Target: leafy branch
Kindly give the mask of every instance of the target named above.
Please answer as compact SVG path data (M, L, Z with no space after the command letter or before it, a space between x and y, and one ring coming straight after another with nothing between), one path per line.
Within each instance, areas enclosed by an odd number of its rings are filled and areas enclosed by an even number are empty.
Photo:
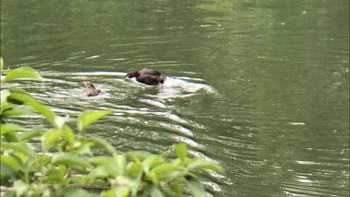
M135 151L120 153L104 139L96 137L83 137L89 126L105 116L112 114L111 110L94 111L88 110L81 113L77 119L77 133L67 124L70 116L59 116L48 107L38 101L26 91L16 87L1 87L1 112L0 116L1 126L0 138L1 142L1 171L0 176L1 184L1 192L5 192L7 196L94 196L98 195L107 197L148 196L180 196L184 193L190 193L194 196L206 196L206 191L198 174L199 171L212 170L223 174L222 168L216 164L197 158L190 158L187 154L187 148L185 144L178 144L174 146L177 158L173 158L168 154L154 154L143 151ZM28 66L7 71L1 84L20 79L43 80L39 73ZM23 115L40 114L52 125L48 128L29 128L26 124L13 123ZM94 153L96 147L105 151L103 155ZM1 74L3 71L3 59L0 58ZM41 142L35 148L33 144L34 140Z

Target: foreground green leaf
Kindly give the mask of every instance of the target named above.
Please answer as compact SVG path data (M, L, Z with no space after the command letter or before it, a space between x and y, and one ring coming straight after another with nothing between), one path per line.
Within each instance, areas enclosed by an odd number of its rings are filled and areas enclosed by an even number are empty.
M6 141L9 142L18 142L19 140L17 134L14 132L7 132L7 133L3 135Z
M185 180L186 178L185 182L191 193L193 197L207 197L206 192L203 185L202 184L197 178L191 177L186 177Z
M66 139L69 144L69 145L73 145L75 141L75 137L73 132L71 128L67 125L64 125L63 127L63 131Z
M9 154L5 155L1 154L0 157L1 155L0 159L1 157L1 163L5 164L15 171L17 172L20 168L21 164L20 161L15 158L11 155Z
M148 157L152 156L153 154L146 151L131 151L127 153L127 156L131 157L134 161L140 162Z
M75 155L74 155L67 153L58 153L53 156L51 164L60 164L69 166L73 166L80 167L84 169L92 169L93 167L87 160L86 158Z
M82 142L92 142L92 143L100 146L104 148L112 155L116 155L117 153L117 152L113 146L104 139L102 138L96 137L92 137L94 138L81 138Z
M62 136L62 132L58 130L52 130L50 131L45 133L45 134L42 141L42 147L44 152L48 151L48 150L51 146L55 145L55 141L56 143L60 138Z
M29 148L27 144L22 142L1 142L1 148L5 149L9 149L14 151L17 152L21 153L27 156L32 159L36 158L37 155L34 152L31 148Z
M65 175L67 171L67 167L66 167L63 165L59 165L58 167L54 166L52 166L46 171L45 178L45 182L52 184L62 183L60 184L62 184L66 182Z
M159 165L155 167L150 171L153 173L160 174L165 173L171 171L178 170L182 170L186 169L182 166L174 164L169 163L166 163Z
M18 138L19 141L23 141L31 139L35 137L41 136L41 134L45 132L45 130L39 129L36 129L32 130L23 132L23 134L19 135Z
M90 160L91 162L99 165L104 166L109 168L110 167L114 169L115 173L117 173L117 170L115 168L115 161L112 157L104 156L96 156L98 157L94 157L90 158Z
M160 155L154 155L147 157L142 163L143 168L146 173L150 171L149 170L155 166L160 164L164 162L163 157Z
M77 120L77 125L79 132L80 132L85 129L85 128L93 123L99 119L111 113L113 111L107 110L97 111L87 110L80 114Z
M176 152L181 161L182 164L186 163L185 162L186 157L187 153L187 148L185 144L181 143L179 144L178 144L175 146Z
M11 178L13 180L15 179L17 174L16 170L12 167L11 167L5 163L3 162L1 162L0 165L0 178L2 179Z
M25 66L23 67L17 68L9 71L6 73L5 80L6 82L18 79L25 78L30 78L34 79L43 80L43 79L39 73L30 67L29 66Z
M17 116L29 114L33 114L34 112L30 107L22 105L18 105L12 104L14 105L11 105L9 109L5 109L2 114L2 115L4 118L8 118L12 116Z
M48 107L40 103L34 98L30 95L27 94L23 92L11 92L9 99L11 99L21 103L23 103L31 107L48 119L54 126L55 123L55 113Z
M223 174L224 172L224 170L218 165L214 163L201 160L196 160L198 161L195 161L187 165L187 166L189 169L204 170L208 169L213 170L216 172Z
M4 65L4 61L2 57L0 57L0 72L2 76L2 73Z
M92 193L86 191L86 190L79 188L61 188L55 192L55 196L66 197L70 197L74 196L79 197L92 197L96 196Z
M159 197L164 197L164 195L162 191L157 187L156 186L152 186L150 189L150 196Z
M16 196L22 196L24 194L28 193L29 185L28 185L21 180L17 180L14 182L14 186L13 186L16 192Z
M9 132L16 131L24 130L25 128L16 124L8 123L6 124L1 124L0 129L0 135L3 135Z
M56 116L54 112L48 107L36 101L32 101L32 102L25 103L28 105L35 109L35 110L41 114L49 120L51 124L55 125L55 118Z
M1 101L1 113L2 115L3 111L11 107L11 104L7 102L7 99L10 95L10 91L6 89L2 90L1 89L0 95L1 93L0 97Z

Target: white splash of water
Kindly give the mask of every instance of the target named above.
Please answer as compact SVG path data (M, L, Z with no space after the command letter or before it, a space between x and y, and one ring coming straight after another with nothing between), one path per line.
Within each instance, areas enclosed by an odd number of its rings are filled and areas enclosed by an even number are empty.
M183 98L192 96L199 91L204 91L207 93L215 93L214 89L210 86L206 84L195 82L186 81L178 78L168 77L167 76L166 82L165 80L164 84L159 85L159 93L156 95L149 95L147 96L154 97L164 99L174 98L179 97Z

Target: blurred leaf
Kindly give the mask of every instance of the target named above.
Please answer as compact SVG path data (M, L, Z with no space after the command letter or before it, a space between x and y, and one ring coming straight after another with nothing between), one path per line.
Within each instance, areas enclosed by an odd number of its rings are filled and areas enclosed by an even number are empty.
M36 110L38 112L43 115L53 124L54 124L55 116L54 112L52 112L50 108L46 106L41 104L35 99L31 96L24 93L19 93L11 92L9 98L19 102L24 103L29 106Z
M193 175L194 177L194 174L193 173L186 171L170 171L172 172L163 173L165 174L160 174L158 177L158 179L162 181L163 180L170 180L183 177L191 175L190 176L192 176Z
M26 66L18 68L11 70L10 70L6 73L5 80L7 82L13 80L24 78L31 78L36 79L43 80L43 79L39 73L30 67Z
M88 161L86 158L75 155L74 155L67 153L57 153L53 156L51 164L61 164L69 166L74 166L81 167L84 169L92 169L93 167Z
M51 124L55 125L55 114L50 108L46 106L41 104L35 100L31 102L27 102L26 104L30 106L35 109L35 110L41 114L49 120Z
M113 188L109 190L102 193L102 196L105 197L115 197L116 189L117 188Z
M5 118L4 112L8 111L12 111L10 110L12 106L12 104L7 102L6 100L3 104L2 102L0 108L0 113L2 117L2 119Z
M3 89L0 91L1 97L1 102L2 104L5 100L6 102L7 97L10 95L10 91L7 89Z
M79 132L80 132L85 129L85 128L99 119L111 113L113 111L107 110L97 111L87 110L80 114L77 120L77 125Z
M155 167L150 171L157 174L161 174L171 171L178 170L182 170L186 169L182 166L174 164L167 163L161 164Z
M16 197L15 192L13 191L8 191L10 192L6 192L3 197Z
M4 163L5 164L12 169L17 172L19 169L21 165L20 161L17 160L17 159L10 155L5 155L1 154L0 157L1 155L0 159L1 157L1 163Z
M159 185L159 180L157 174L156 174L152 172L148 172L150 173L146 173L146 177L142 178L145 180L150 181L155 185Z
M182 195L182 188L180 184L179 184L177 180L171 187L172 191L175 193L175 197L181 197Z
M0 164L0 177L3 178L11 178L13 181L16 177L17 172L14 170L16 169L14 169L8 165L2 162Z
M50 154L42 154L41 156L40 154L39 160L40 164L44 166L48 166L48 164L50 164L52 159L52 155Z
M198 160L188 164L187 167L190 169L201 169L205 170L208 169L213 170L219 173L224 174L224 170L218 165L214 163L201 160Z
M11 92L11 93L8 98L9 101L14 102L19 104L28 103L36 100L31 96L26 94L14 92Z
M150 192L151 195L149 196L156 197L164 197L164 195L162 191L160 189L153 185L152 187L151 185Z
M110 177L114 174L112 174L110 169L105 167L106 166L98 166L90 172L88 176L92 181L95 181L96 178L105 178Z
M30 107L21 105L13 105L12 104L11 109L4 110L2 114L3 117L6 118L13 116L17 116L29 114L33 114L34 112Z
M106 167L106 168L111 170L112 172L113 170L112 174L117 175L118 171L117 167L116 166L116 162L112 157L104 156L100 156L96 157L93 157L89 160L93 163L98 164L98 166L101 166Z
M45 132L45 130L41 129L36 129L32 130L23 132L24 133L18 136L18 141L24 141L30 139L34 137L41 136L41 134Z
M5 138L7 142L18 142L19 140L17 134L14 132L9 132L3 135Z
M4 62L3 57L0 57L0 72L2 76L3 66L4 68Z
M206 197L207 195L205 190L201 182L200 181L193 177L187 177L185 182L190 191L192 195L192 196L197 197Z
M126 173L127 175L132 177L135 176L136 176L143 172L142 169L142 167L140 163L130 162L129 162L126 167Z
M73 145L75 141L75 137L73 132L72 130L68 125L64 125L63 130L65 137L67 141L70 145Z
M149 172L150 169L159 164L163 162L163 157L160 155L152 155L148 157L142 162L142 164L143 168L146 173Z
M69 115L64 116L66 117L59 116L55 116L54 119L54 124L57 129L61 130L65 124L65 123L69 121Z
M7 102L7 98L11 95L10 94L9 90L5 89L4 89L0 91L1 97L0 95L1 103L1 115L2 113L5 109L7 109L11 107L11 104Z
M17 195L18 197L28 193L29 185L28 185L21 180L16 180L13 185L13 187L16 193L16 197Z
M65 175L67 171L67 167L66 167L63 165L59 165L58 167L54 166L51 166L46 172L44 176L45 178L45 183L54 184L63 184L68 181L65 176Z
M132 161L130 162L126 165L126 169L125 173L129 176L134 177L135 175L135 177L141 174L143 174L143 170L142 166L140 162L136 162Z
M1 100L1 104L2 103L6 101L8 96L10 95L10 91L7 89L2 89L0 92L1 98L0 96Z
M61 188L57 190L53 196L68 197L93 197L96 196L92 193L90 193L83 189L79 188Z
M115 158L117 166L116 167L117 169L120 174L124 174L125 169L126 165L126 157L123 155L116 155Z
M10 87L9 90L11 93L17 93L29 96L29 97L33 98L30 93L29 93L23 89L22 88L14 87Z
M5 142L1 142L1 148L8 149L10 149L16 152L22 153L23 154L33 159L37 156L31 148L29 148L27 144L23 142L10 142L12 143Z
M134 161L140 162L145 159L153 155L153 154L146 151L129 151L131 152L127 152L126 155L132 158L133 158Z
M73 149L72 153L79 155L91 155L89 156L93 155L92 151L91 150L91 146L93 146L93 143L89 142L83 142L77 141L77 143L76 141L74 145L73 143Z
M185 144L181 143L179 144L178 144L175 146L176 152L181 161L182 165L183 163L184 165L185 161L187 154L187 148Z
M99 145L104 148L112 155L116 155L117 153L117 152L113 146L104 139L102 138L97 137L94 137L90 138L82 138L81 141L90 142L94 143L95 144Z
M43 142L43 150L44 152L48 151L49 147L55 145L55 142L59 140L62 135L62 132L58 130L53 130L46 132L44 136L43 137L42 144Z
M9 132L13 131L17 131L24 130L25 128L16 124L8 123L4 124L1 124L0 129L0 135L3 135Z
M116 188L113 188L105 192L104 192L102 196L105 197L126 197L130 196L130 189L126 187L120 187Z

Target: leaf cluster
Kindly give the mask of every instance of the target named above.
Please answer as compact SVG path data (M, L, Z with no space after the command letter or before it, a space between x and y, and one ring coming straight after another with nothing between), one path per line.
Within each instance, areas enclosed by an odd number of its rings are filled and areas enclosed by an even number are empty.
M114 147L105 140L97 137L84 137L87 127L113 111L108 110L96 111L89 110L82 112L78 117L76 121L77 132L67 124L70 120L70 116L60 116L37 100L29 93L21 88L11 87L3 87L3 83L8 83L14 80L25 79L43 80L38 72L29 67L23 67L7 71L1 82L1 112L0 116L1 126L0 138L1 142L1 171L0 175L1 187L9 189L5 196L103 196L107 197L148 196L181 196L185 193L190 193L194 196L206 196L206 192L197 171L212 170L223 174L222 168L216 164L197 158L191 158L187 156L187 148L185 144L178 144L174 146L176 157L171 159L167 154L154 154L143 151L134 151L123 153L117 152ZM16 122L17 118L29 117L34 114L39 114L50 123L49 129L45 127L33 128ZM96 153L95 148L102 150L104 154ZM1 71L3 71L3 59L1 58Z

